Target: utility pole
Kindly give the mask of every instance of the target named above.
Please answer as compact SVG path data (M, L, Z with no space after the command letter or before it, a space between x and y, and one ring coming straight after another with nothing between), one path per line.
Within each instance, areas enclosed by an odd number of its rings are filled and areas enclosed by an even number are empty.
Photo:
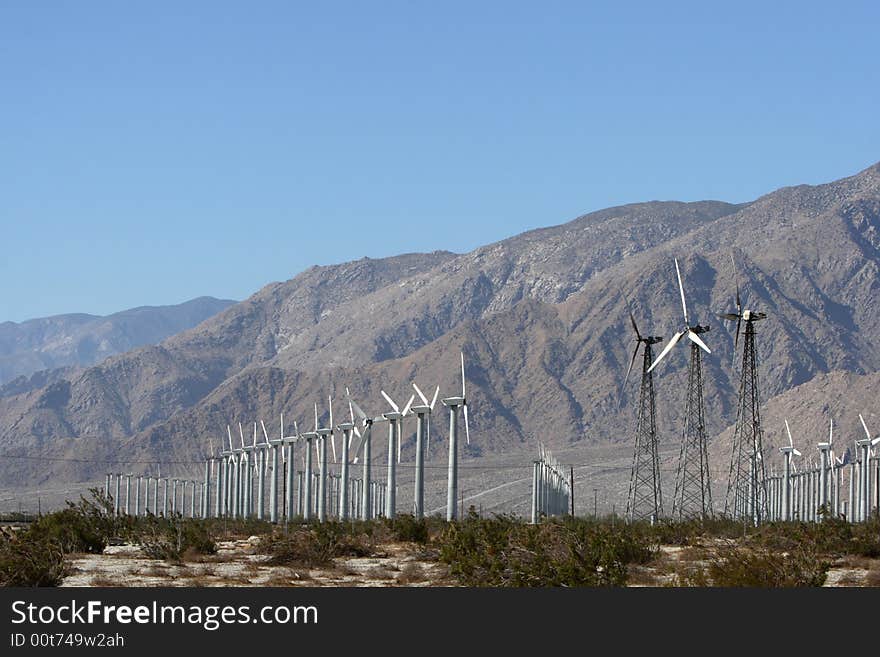
M575 514L574 507L574 484L573 465L570 469L570 505L571 515L573 518Z
M597 488L593 488L594 496L594 511L593 516L595 520L597 517Z

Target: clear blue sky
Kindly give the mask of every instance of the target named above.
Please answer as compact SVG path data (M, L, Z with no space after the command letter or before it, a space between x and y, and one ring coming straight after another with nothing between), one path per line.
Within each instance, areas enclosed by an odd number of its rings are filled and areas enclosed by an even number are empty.
M461 252L531 228L559 223L609 205L655 199L746 201L783 185L824 182L854 173L880 159L880 90L877 53L878 3L736 2L722 12L716 3L609 2L604 10L589 2L51 2L5 0L0 6L0 322L74 311L104 314L136 305L176 303L201 294L243 299L270 281L287 279L311 265L439 248Z

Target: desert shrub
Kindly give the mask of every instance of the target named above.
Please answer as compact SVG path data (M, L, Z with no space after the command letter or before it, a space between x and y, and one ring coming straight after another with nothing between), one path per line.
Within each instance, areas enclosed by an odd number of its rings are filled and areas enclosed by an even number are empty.
M875 514L869 521L853 526L853 533L851 549L853 554L860 556L872 558L880 558L880 518Z
M744 526L742 522L721 516L702 519L695 519L676 521L669 519L662 519L652 526L647 523L637 523L658 543L666 545L689 546L698 543L700 538L708 537L721 538L733 538L740 537L750 529Z
M822 523L789 522L775 522L762 525L747 540L748 544L758 546L777 551L794 551L804 545L810 545L815 552L830 555L840 555L850 553L852 549L853 528L851 524L839 519L827 518Z
M65 553L81 552L101 553L113 536L127 532L132 519L128 518L117 518L113 516L112 502L97 489L90 489L90 499L81 496L78 503L67 502L67 508L40 517L27 529L34 539L57 543Z
M55 541L40 535L35 535L29 531L0 533L0 586L13 587L46 587L59 585L67 573L68 567L61 546Z
M450 566L450 573L464 584L472 586L601 586L626 584L628 563L645 563L653 557L654 549L641 533L623 525L612 527L603 523L571 518L548 520L535 525L527 524L512 516L500 515L487 519L481 518L472 512L462 521L450 524L439 540L439 559Z
M830 564L815 551L805 547L799 548L791 552L777 552L762 548L735 546L725 546L716 549L711 553L708 569L708 576L714 586L727 587L792 587L821 586L824 582Z
M412 515L406 514L401 514L392 519L386 519L386 523L396 541L402 541L423 544L427 543L429 537L427 524L424 519L418 520Z
M297 527L286 534L270 534L262 537L258 549L269 556L268 563L272 565L293 565L303 567L317 567L330 565L334 558L344 556L366 556L371 553L369 536L355 523L328 522Z
M180 562L185 555L215 554L216 550L216 545L206 525L199 520L165 519L149 517L140 523L138 531L138 541L142 550L147 557L175 562Z

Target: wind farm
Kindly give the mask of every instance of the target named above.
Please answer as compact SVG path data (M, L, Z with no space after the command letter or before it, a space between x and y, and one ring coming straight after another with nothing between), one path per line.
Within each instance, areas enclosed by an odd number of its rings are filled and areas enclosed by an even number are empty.
M876 294L877 255L870 247L880 216L871 209L880 195L880 168L877 164L850 177L821 185L778 190L747 204L653 202L616 207L460 254L433 252L319 267L264 289L180 334L77 370L61 369L19 378L0 386L0 414L8 420L0 434L0 515L18 527L41 526L69 501L86 518L101 518L104 550L127 545L137 555L171 549L162 532L190 532L247 560L250 549L294 551L330 532L341 532L350 552L333 558L369 559L378 554L435 554L421 583L488 583L463 566L478 555L464 556L460 532L484 532L471 546L499 531L511 541L567 541L605 531L637 541L659 538L624 569L652 585L708 581L663 560L678 547L661 542L684 531L689 543L706 546L736 533L739 548L774 532L806 531L858 537L874 531L880 500L876 396L880 386L875 347L880 328L870 310ZM855 575L826 570L803 581L872 580L873 564ZM814 554L802 565L832 563L842 555ZM726 555L694 560L710 569L733 559ZM763 250L748 249L747 231L762 233ZM412 545L445 545L433 552Z

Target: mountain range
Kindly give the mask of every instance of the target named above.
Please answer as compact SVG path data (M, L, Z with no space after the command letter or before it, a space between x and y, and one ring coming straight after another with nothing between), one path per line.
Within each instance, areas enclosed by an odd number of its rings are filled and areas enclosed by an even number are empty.
M739 378L732 326L716 316L733 309L735 257L745 306L769 314L757 326L767 454L782 442L781 417L789 417L797 440L811 445L827 434L827 420L833 416L842 442L856 437L859 411L872 423L878 389L880 317L875 310L880 284L880 164L826 185L786 187L747 203L653 201L605 209L557 226L535 230L461 254L439 251L310 268L288 281L269 284L250 297L163 341L110 356L93 365L78 363L16 379L0 387L0 454L30 458L0 458L0 484L11 487L97 478L108 468L101 460L129 460L134 471L147 471L149 462L194 461L225 439L226 426L263 420L276 428L279 412L311 429L315 401L325 416L328 394L337 399L336 418L344 413L345 386L369 413L386 411L380 388L405 403L415 379L424 391L439 384L445 396L459 391L458 353L465 351L472 440L464 449L465 462L517 457L528 463L539 441L566 454L587 454L594 448L629 454L638 376L621 387L634 345L624 292L643 333L670 337L683 323L673 259L679 259L691 319L712 327L703 337L713 353L703 359L707 425L717 487L725 480ZM688 351L679 345L655 371L661 441L669 452L678 444L685 389ZM445 422L436 422L430 458L445 461ZM413 438L405 435L404 460L412 455Z
M157 343L170 336L190 328L235 303L231 300L223 300L210 297L199 297L177 305L161 306L143 306L104 316L85 314L69 314L33 319L18 323L8 321L0 323L0 385L19 377L28 377L37 372L68 367L85 367L94 365L109 356L125 352L144 345Z

